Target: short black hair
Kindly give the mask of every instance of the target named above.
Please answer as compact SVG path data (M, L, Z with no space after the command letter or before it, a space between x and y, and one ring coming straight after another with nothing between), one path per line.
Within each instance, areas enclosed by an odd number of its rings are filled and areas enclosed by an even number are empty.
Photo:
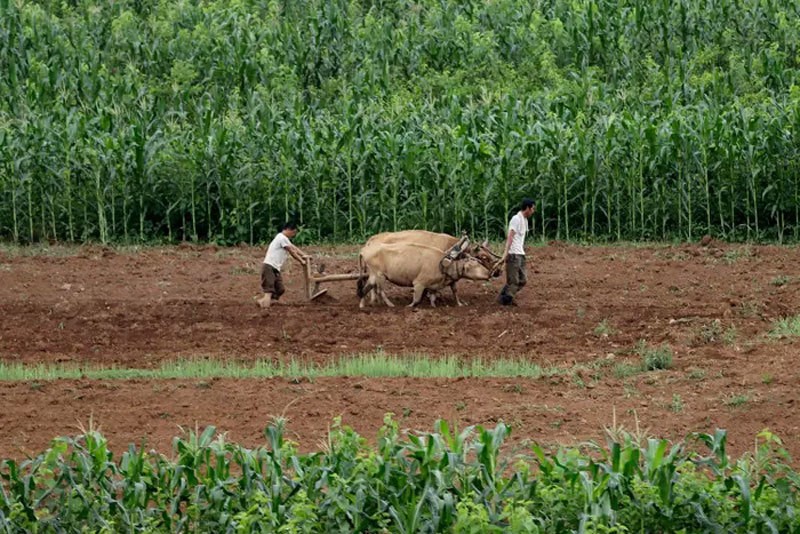
M530 198L524 198L521 203L521 210L523 211L531 207L534 207L535 205L534 201Z
M288 221L282 225L281 231L288 229L295 230L297 229L297 223L293 221Z

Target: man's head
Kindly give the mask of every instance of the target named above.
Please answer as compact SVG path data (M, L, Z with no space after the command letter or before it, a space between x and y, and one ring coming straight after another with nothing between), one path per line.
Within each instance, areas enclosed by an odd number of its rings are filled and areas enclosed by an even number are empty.
M285 235L290 238L294 238L298 231L296 222L290 221L284 224L281 231Z
M520 210L526 218L531 216L535 211L535 204L533 200L529 198L522 199Z

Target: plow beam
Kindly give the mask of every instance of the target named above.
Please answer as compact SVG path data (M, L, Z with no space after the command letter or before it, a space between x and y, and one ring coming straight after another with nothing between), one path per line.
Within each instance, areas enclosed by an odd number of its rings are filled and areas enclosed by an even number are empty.
M358 273L332 274L323 274L321 273L317 275L313 274L311 260L309 259L304 267L304 280L306 295L309 301L311 301L327 293L328 289L321 289L320 284L324 282L331 282L353 280L357 280L362 276Z

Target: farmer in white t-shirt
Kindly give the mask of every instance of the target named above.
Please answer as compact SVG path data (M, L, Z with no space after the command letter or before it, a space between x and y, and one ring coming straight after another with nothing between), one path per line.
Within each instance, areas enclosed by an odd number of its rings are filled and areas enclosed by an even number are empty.
M264 295L257 303L263 308L269 308L273 300L277 301L286 290L280 272L289 254L304 266L310 257L291 243L290 238L294 238L298 231L296 223L288 222L270 243L262 265L261 278L261 285Z
M503 257L506 263L506 272L507 280L499 295L498 300L502 305L515 305L514 298L517 293L526 283L524 242L528 229L528 219L535 211L535 204L531 199L527 198L522 201L520 211L510 219L507 240Z

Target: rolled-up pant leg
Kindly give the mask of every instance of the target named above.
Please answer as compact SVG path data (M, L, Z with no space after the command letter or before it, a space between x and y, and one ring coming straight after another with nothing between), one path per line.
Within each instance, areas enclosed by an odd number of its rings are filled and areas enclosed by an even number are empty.
M285 288L280 271L279 271L267 263L262 264L261 279L262 292L272 294L272 298L276 300L285 293Z

